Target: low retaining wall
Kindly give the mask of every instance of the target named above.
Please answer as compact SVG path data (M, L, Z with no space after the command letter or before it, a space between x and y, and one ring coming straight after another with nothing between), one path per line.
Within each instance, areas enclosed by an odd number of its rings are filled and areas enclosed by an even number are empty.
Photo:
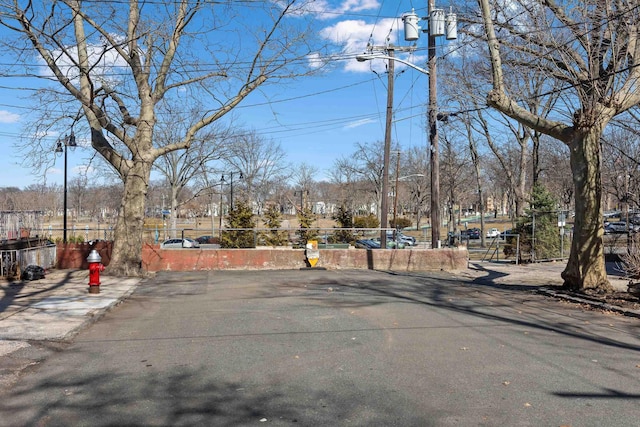
M236 270L263 270L296 269L308 267L304 249L275 248L237 249L160 249L159 245L144 244L142 254L142 267L148 271ZM370 250L358 249L320 249L318 262L316 268L321 267L329 269L371 269L401 271L454 271L467 269L468 253L465 247L456 248L436 249ZM85 244L59 244L57 250L57 269L89 269L86 259L92 249L96 249L102 258L102 262L105 266L109 265L112 246L112 242L99 242L93 245Z
M143 268L148 271L232 270L296 269L307 267L304 249L275 249L267 248L245 249L160 249L158 245L144 245L143 250ZM319 250L319 258L316 268L321 267L329 269L372 269L402 271L452 271L467 269L468 255L466 248L452 248L450 249L435 249L370 250L354 249L333 249Z
M85 243L69 243L65 244L61 243L57 243L57 260L56 267L59 269L88 269L88 264L86 260L92 249L96 249L101 256L103 265L108 266L110 259L112 247L112 241L101 241L93 244Z

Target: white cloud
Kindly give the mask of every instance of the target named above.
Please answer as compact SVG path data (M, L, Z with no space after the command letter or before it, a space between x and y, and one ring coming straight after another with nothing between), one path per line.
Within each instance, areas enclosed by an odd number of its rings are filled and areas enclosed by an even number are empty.
M346 0L336 9L342 13L349 12L359 12L367 10L376 10L380 8L380 3L376 0Z
M93 75L99 77L103 84L115 85L118 81L115 76L118 76L118 67L126 67L126 61L117 53L115 49L107 49L111 46L105 41L99 44L88 44L87 49L89 58L89 62ZM52 56L56 58L56 62L63 74L77 84L78 74L77 66L74 65L77 61L78 56L77 47L73 46L68 46L64 51L58 50L52 52ZM47 67L42 67L44 76L53 77L51 70ZM42 58L37 58L41 63L46 64ZM116 41L120 38L114 35L113 37Z
M294 16L302 16L313 15L315 18L324 20L333 19L346 13L355 12L360 12L370 10L378 10L380 6L379 0L344 0L333 7L332 3L337 3L326 0L308 0L296 6L294 5L295 9L289 12ZM282 7L288 4L288 0L273 0Z
M0 123L14 123L19 122L20 118L20 115L4 110L0 110Z
M46 174L47 175L51 175L55 176L62 175L63 172L62 169L60 169L55 167L51 167L47 169Z
M342 55L348 57L353 56L353 59L344 61L344 67L345 71L357 72L369 72L373 69L377 72L383 72L386 68L384 60L378 60L359 62L355 60L355 55L366 52L369 42L374 46L384 46L388 43L396 45L400 45L399 41L400 29L402 24L400 18L387 18L378 21L376 24L366 22L362 20L345 20L324 28L320 32L320 36L332 42L342 46ZM400 63L396 66L400 69Z
M307 60L310 67L314 69L320 68L326 64L327 60L328 59L324 58L317 53L312 54L308 55Z
M96 169L94 167L87 165L79 165L73 168L73 172L79 175L92 175L96 173Z
M344 126L345 128L349 129L358 127L372 123L378 123L378 121L371 119L366 118L368 119L362 119L355 121L351 122Z

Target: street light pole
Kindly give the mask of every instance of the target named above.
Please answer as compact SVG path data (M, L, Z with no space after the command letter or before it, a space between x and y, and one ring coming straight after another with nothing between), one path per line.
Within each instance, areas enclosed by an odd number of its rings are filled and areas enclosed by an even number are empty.
M386 248L387 233L388 223L389 171L391 139L391 132L393 113L393 100L395 65L395 60L424 73L429 72L407 61L402 60L395 57L394 51L398 49L403 51L408 49L398 48L390 45L383 48L389 54L370 53L362 54L356 56L356 60L360 62L375 59L388 59L388 87L384 146L383 161L383 170L380 209L380 224L381 228L380 237L380 245L382 249ZM374 47L370 49L378 50L382 48L378 47Z
M64 137L63 141L58 140L55 152L58 153L64 152L64 170L63 193L63 243L67 243L67 215L68 203L67 176L68 176L67 169L67 146L76 147L75 135L72 128L70 135Z
M243 176L242 172L238 172L230 171L232 172L228 172L228 173L230 177L230 210L233 210L234 206L233 185L233 179L234 173L238 173L239 174L239 178L242 180ZM224 173L221 177L221 182L225 182L225 181Z
M220 194L219 215L219 243L220 243L222 236L223 214L223 191L222 187L224 183L224 176L222 176L220 182Z

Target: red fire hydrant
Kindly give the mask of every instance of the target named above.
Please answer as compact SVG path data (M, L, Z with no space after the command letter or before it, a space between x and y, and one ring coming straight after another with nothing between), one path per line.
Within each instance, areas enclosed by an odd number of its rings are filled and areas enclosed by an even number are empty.
M89 264L89 293L95 294L100 292L100 272L104 270L104 266L101 262L101 257L97 251L93 249L88 256L87 261Z

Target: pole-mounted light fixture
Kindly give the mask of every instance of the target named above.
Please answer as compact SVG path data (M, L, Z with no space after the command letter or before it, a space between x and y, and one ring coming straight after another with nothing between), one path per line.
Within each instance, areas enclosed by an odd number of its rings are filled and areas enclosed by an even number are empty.
M233 181L234 173L236 173L240 176L238 176L239 179L243 179L244 177L242 172L236 172L230 171L232 172L227 172L230 177L230 210L233 210L234 205L233 190ZM224 173L222 175L220 181L223 182L221 183L226 182Z
M64 140L57 140L56 146L55 153L64 153L64 175L63 198L63 243L67 243L67 199L67 147L77 147L75 136L72 128L69 136L65 135Z
M356 60L359 62L364 62L369 60L380 59L395 60L393 61L399 62L408 66L424 74L429 74L429 71L414 64L410 62L397 57L374 53L365 53L356 55Z

